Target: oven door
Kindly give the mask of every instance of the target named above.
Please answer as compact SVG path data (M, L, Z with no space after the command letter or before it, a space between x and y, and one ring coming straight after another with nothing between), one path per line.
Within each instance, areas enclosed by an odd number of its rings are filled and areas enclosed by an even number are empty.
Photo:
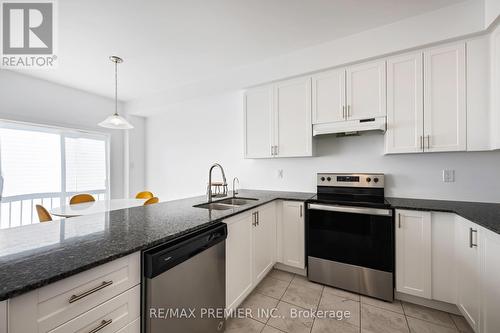
M306 217L307 221L306 234L308 266L308 276L310 280L317 282L387 300L392 300L393 294L394 248L394 233L393 210L387 209L309 203Z
M317 204L309 203L308 208L308 256L389 272L393 272L394 264L394 227L392 209L385 209Z

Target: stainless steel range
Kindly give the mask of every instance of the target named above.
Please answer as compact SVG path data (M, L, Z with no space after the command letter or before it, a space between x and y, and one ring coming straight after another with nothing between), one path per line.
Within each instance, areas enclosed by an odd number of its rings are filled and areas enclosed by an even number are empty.
M306 219L306 250L309 280L389 301L393 301L394 279L394 224L393 211L384 198L384 174L357 174L319 173L317 177L317 195L307 202Z

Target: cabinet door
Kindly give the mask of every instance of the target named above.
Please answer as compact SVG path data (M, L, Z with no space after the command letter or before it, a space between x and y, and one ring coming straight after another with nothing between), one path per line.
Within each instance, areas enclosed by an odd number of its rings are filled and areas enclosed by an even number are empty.
M7 333L7 301L0 301L0 333Z
M465 43L435 48L424 52L424 121L425 151L433 152L450 151L461 151L466 150L466 124L465 53Z
M256 212L253 230L253 234L254 268L253 272L254 278L254 285L258 284L272 268L275 262L276 254L276 207L274 202L261 208Z
M423 62L422 53L416 53L390 58L387 62L387 130L385 138L386 140L386 153L410 153L423 151Z
M431 246L432 258L432 299L453 304L457 304L456 289L456 280L457 282L455 251L455 223L456 217L455 213L431 212L431 236L432 242Z
M396 224L396 290L400 292L426 298L431 298L431 264L431 212L403 210L398 210Z
M271 117L272 113L272 88L267 86L251 89L245 92L244 101L244 118L245 122L244 126L245 134L245 158L260 158L271 157L272 135L271 127L272 127Z
M283 263L287 265L302 269L305 267L305 244L304 221L304 202L287 201L283 201L282 222L282 238L281 242L283 247L282 251Z
M456 227L456 261L458 283L457 284L457 291L458 307L473 329L478 332L479 324L479 313L480 281L479 273L480 265L478 245L479 231L476 225L463 218L457 216Z
M382 116L386 116L386 72L385 61L377 61L349 67L347 70L347 116L348 120L365 119Z
M481 265L481 291L481 301L481 332L500 332L500 317L498 314L500 307L500 256L500 235L484 229L483 228L480 241L482 262Z
M344 68L317 74L312 77L312 119L313 124L329 123L344 120L345 110L345 70Z
M275 145L277 145L277 155L280 157L289 157L312 156L312 133L311 110L311 78L299 78L282 82L275 85L275 121L277 125L275 127Z
M227 224L228 230L228 235L226 241L226 308L233 310L241 303L251 290L252 286L252 225L253 219L251 213L245 213L223 221Z

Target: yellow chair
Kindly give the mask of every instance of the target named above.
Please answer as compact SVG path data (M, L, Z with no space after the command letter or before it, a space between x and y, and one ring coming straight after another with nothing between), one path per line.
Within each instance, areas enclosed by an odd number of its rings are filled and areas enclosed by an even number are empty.
M40 223L41 222L45 222L52 221L52 218L49 212L41 205L36 205L36 208Z
M138 193L137 192L136 199L149 199L154 197L153 193L149 191L143 191Z
M150 198L144 202L144 206L145 205L155 204L159 202L159 198L155 197L151 197L153 198Z
M70 199L70 205L75 204L83 203L88 202L94 202L95 200L95 199L92 195L88 194L77 194Z

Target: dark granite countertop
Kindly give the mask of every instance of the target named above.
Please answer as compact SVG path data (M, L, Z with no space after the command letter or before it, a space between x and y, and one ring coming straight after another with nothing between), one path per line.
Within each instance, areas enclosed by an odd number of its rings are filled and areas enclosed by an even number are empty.
M421 199L401 198L386 198L393 208L416 210L435 211L454 213L487 229L500 234L500 203L486 203L474 202L456 201L434 200Z
M241 190L238 196L260 199L243 206L221 211L212 211L192 206L206 201L206 197L202 196L125 209L79 217L0 230L0 301L13 297L132 253L152 247L195 230L215 224L228 217L270 202L277 199L296 200L304 201L312 197L314 193L245 190Z

